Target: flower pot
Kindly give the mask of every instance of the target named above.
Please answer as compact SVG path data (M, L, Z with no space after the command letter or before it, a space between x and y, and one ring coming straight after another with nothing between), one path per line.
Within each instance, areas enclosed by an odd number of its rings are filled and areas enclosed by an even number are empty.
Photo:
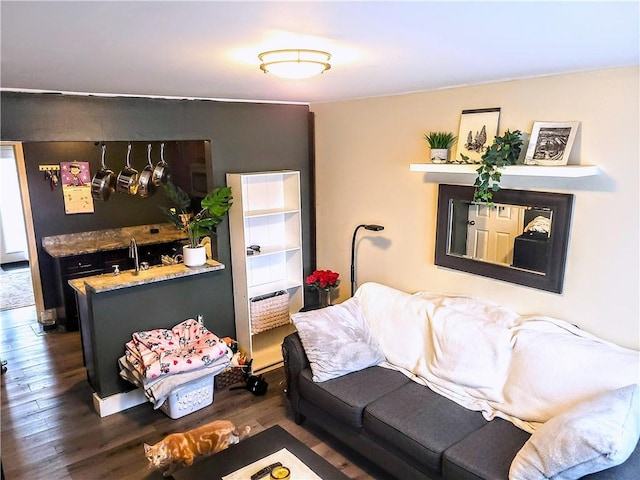
M192 247L188 246L183 246L183 261L185 266L192 267L201 266L205 264L207 259L205 246Z
M319 304L320 308L324 308L330 306L331 306L331 290L320 289L318 290L319 300Z
M431 149L431 162L434 163L446 163L448 160L448 155L449 149Z

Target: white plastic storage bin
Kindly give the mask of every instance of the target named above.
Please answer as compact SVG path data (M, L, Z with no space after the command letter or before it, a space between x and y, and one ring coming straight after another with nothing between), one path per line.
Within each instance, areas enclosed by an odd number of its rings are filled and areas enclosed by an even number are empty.
M210 375L185 384L173 390L171 394L159 408L172 419L177 419L201 409L212 404L214 393L214 375Z

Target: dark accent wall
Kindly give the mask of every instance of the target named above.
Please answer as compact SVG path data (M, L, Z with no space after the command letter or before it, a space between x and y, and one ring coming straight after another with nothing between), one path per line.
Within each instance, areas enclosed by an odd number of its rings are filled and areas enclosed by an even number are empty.
M226 185L226 173L292 169L301 171L303 224L303 259L305 275L310 274L312 263L312 220L315 216L310 163L311 114L307 105L292 105L190 100L85 96L2 92L0 96L1 140L25 142L25 159L34 217L34 223L43 279L51 277L52 263L41 247L42 236L143 224L164 221L159 209L151 203L161 199L115 198L109 200L109 205L96 205L96 209L115 211L113 222L105 216L96 217L89 214L65 215L60 190L55 195L61 208L47 209L51 193L46 191L42 173L38 171L38 163L51 163L40 154L42 146L31 142L125 142L154 142L154 150L161 141L205 140L211 142L213 187ZM218 228L218 259L228 267L223 274L216 276L209 291L199 293L210 298L216 305L219 317L216 322L226 334L235 333L233 308L232 271L228 225L226 219ZM123 166L124 158L110 157L108 149L107 165L116 172ZM78 161L91 161L92 175L99 166L100 157L88 152L92 159L77 158ZM51 301L50 295L45 295L45 308L53 308ZM47 215L37 215L38 210L47 210ZM59 148L70 148L69 144L59 143ZM139 155L135 167L141 169Z
M42 164L56 164L74 161L90 163L91 176L101 170L101 143L106 145L105 164L116 175L124 168L128 142L23 142L23 149L25 158L30 197L32 204L36 238L40 239L47 236L136 225L141 225L167 221L159 206L170 206L172 202L159 190L148 198L120 193L113 193L107 201L94 200L94 213L72 214L65 214L62 183L53 189L37 167ZM130 159L131 166L141 172L147 162L147 144L152 143L152 159L156 164L160 157L160 142L131 142L132 147ZM170 155L165 154L165 159L170 160L173 168L172 181L184 189L188 188L184 172L184 165L189 163L190 157L178 156L174 153ZM167 142L176 151L175 145L186 143L200 143L204 153L204 142L199 142Z
M23 142L36 242L40 246L43 238L48 236L156 223L168 222L159 206L173 206L161 189L148 198L116 192L107 201L95 200L93 213L65 214L63 189L61 181L54 189L39 169L39 165L58 165L62 162L89 162L92 176L101 169L101 146L106 145L105 165L116 174L126 165L127 146L131 144L130 165L140 172L148 162L147 144L152 143L152 160L155 165L160 159L161 143L165 143L165 160L170 161L172 182L189 192L188 173L190 163L204 162L205 151L211 152L210 141L127 142L122 141L86 142L47 141L43 142ZM55 262L44 250L39 249L39 262L43 295L46 308L59 307L62 296L58 277L53 274ZM194 199L194 211L200 199Z

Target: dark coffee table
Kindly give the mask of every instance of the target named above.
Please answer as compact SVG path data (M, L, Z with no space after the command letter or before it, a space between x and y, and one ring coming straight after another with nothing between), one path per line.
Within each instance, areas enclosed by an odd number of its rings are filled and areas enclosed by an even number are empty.
M348 480L347 476L290 434L281 427L276 425L252 436L192 466L178 470L173 476L177 480L217 480L244 467L284 448L293 454L324 480Z

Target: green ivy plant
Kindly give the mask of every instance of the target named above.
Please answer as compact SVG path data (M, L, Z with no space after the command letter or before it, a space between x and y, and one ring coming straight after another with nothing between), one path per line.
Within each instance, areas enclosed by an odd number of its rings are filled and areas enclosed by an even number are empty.
M431 132L428 134L424 134L424 139L428 142L431 149L447 149L451 148L458 138L449 132Z
M493 143L485 152L481 158L481 165L476 171L478 175L474 184L475 188L473 202L482 203L493 205L493 193L499 191L500 187L500 182L502 173L500 169L511 165L515 165L520 155L523 143L522 138L522 132L518 130L511 132L508 129L503 136L496 136Z
M171 222L179 229L185 230L189 238L189 246L194 248L198 246L201 238L209 234L215 234L217 225L221 223L232 204L232 195L230 187L222 187L216 188L207 194L201 201L201 210L194 214L188 211L192 199L179 187L168 181L164 186L164 192L177 207L161 207Z

